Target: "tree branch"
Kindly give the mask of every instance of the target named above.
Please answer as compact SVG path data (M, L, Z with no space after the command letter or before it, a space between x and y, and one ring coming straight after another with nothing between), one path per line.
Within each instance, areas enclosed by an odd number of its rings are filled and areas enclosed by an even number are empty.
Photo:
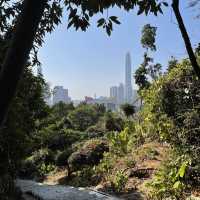
M0 103L0 126L1 126L6 117L11 102L15 95L17 88L18 83L20 79L32 47L35 36L38 26L43 14L47 0L24 0L22 6L22 11L18 18L17 25L16 25L12 40L9 48L3 63L0 75L0 92L1 96Z
M195 72L199 79L200 79L200 66L199 66L195 55L191 44L190 39L188 34L180 12L179 7L179 0L173 0L172 7L178 23L179 27L180 30L186 47L186 49L188 53L191 64Z

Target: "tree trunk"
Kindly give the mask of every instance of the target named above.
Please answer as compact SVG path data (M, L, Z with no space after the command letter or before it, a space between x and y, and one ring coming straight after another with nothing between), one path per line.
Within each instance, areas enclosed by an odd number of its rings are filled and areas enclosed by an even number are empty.
M195 55L191 44L190 39L185 26L179 9L179 0L173 0L172 7L178 23L180 31L181 31L182 36L185 43L186 49L188 53L190 61L195 72L199 79L200 79L200 66L199 66Z
M7 53L3 63L0 75L0 92L1 96L0 101L0 126L2 125L6 118L11 102L14 97L16 93L18 83L22 74L33 44L35 36L38 26L43 14L45 6L47 0L24 0L22 7L22 11L17 20L10 46Z

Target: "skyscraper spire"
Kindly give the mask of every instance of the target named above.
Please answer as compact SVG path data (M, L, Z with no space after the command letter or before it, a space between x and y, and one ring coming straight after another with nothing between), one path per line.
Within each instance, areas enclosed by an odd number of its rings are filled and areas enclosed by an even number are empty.
M126 55L125 72L125 102L127 103L131 103L132 99L132 78L131 73L132 75L131 70L132 72L131 67L131 57L129 51Z

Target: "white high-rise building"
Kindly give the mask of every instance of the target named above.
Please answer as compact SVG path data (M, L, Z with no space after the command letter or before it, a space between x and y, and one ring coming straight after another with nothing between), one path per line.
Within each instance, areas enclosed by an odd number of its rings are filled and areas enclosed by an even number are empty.
M111 98L117 101L118 95L118 87L116 86L114 86L110 88L110 98Z
M64 89L63 86L55 86L53 92L53 104L55 104L61 102L66 103L70 103L71 101L71 99L68 95L68 89Z
M118 104L120 105L124 103L124 84L120 83L118 88L117 99Z
M132 101L132 80L131 82L132 78L131 62L131 58L130 53L128 53L126 54L125 73L125 102L127 103L131 103Z
M110 99L114 100L112 101L115 102L116 106L118 107L122 104L124 103L124 84L120 83L119 86L112 86L110 89Z

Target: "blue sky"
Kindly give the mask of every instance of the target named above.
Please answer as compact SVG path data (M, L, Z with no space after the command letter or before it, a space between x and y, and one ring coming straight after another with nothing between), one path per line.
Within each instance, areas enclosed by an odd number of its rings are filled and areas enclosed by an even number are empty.
M108 37L104 31L96 27L95 18L87 32L75 31L73 29L67 30L67 17L63 18L62 22L51 35L47 35L45 39L45 43L39 52L39 58L42 63L42 67L44 76L47 81L50 82L52 87L56 85L63 85L64 87L69 89L69 95L74 99L82 99L86 96L94 96L95 92L99 96L109 96L109 87L124 81L125 71L125 55L127 51L131 52L133 73L142 61L144 50L141 46L140 41L142 27L148 23L158 27L157 34L157 52L153 54L155 61L160 63L165 67L170 57L174 56L178 58L182 58L187 54L174 16L172 13L171 8L164 9L164 16L160 15L159 17L149 16L137 16L134 11L128 13L115 9L109 11L109 15L117 15L122 23L123 24L114 26L114 30L111 37ZM181 8L185 22L193 44L194 45L200 42L200 38L199 27L200 21L195 19L195 13L193 9L188 9L186 3L180 3L184 4Z

